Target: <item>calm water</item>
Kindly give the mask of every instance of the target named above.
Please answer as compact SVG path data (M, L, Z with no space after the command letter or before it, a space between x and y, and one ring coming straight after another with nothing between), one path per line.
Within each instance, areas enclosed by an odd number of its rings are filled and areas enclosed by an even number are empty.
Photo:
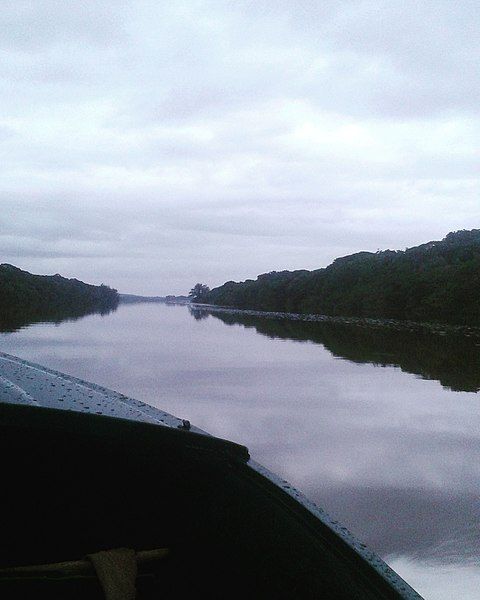
M116 312L57 323L37 323L9 333L0 333L1 350L123 392L189 420L207 431L247 445L253 457L304 491L310 498L340 520L387 561L427 599L480 598L480 507L479 502L480 454L480 346L468 339L423 336L396 332L365 330L357 327L269 320L244 316L190 311L188 307L157 304L121 305Z

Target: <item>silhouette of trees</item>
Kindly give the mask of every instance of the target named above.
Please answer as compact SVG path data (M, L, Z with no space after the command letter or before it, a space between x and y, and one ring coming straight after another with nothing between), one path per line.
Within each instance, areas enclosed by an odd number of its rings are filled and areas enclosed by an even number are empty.
M201 300L208 303L239 308L345 316L369 317L479 325L480 319L480 230L450 232L442 241L434 241L402 251L363 252L339 258L326 268L313 271L292 271L272 272L260 275L256 279L238 283L230 281L211 291Z
M103 284L99 286L90 285L75 279L67 279L57 274L53 276L45 276L35 275L8 264L1 264L0 269L0 311L2 315L22 315L27 313L31 316L41 317L48 314L59 313L65 317L69 314L78 315L85 314L91 311L107 312L118 305L118 295L117 291Z
M191 301L197 303L203 303L207 302L207 298L210 291L210 288L206 285L201 283L197 283L190 291L188 296Z

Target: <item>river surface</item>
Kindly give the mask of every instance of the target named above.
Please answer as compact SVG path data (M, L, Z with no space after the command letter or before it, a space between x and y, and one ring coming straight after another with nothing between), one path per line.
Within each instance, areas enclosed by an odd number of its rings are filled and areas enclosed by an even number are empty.
M93 314L76 320L28 324L14 331L0 333L0 350L117 390L177 415L214 434L248 445L252 457L289 481L371 547L427 599L480 598L480 396L480 351L479 340L323 323L307 323L197 310L184 306L146 303L121 305L108 315Z

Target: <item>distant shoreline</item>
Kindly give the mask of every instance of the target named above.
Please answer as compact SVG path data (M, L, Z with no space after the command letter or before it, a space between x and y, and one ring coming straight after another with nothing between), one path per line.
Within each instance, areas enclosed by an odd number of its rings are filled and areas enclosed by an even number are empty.
M176 304L182 305L190 303L187 296L178 296L168 295L163 297L161 296L143 296L131 294L125 294L121 293L119 296L119 301L124 304L145 303L153 303Z
M255 316L268 319L276 319L307 322L334 323L357 326L358 327L407 331L423 333L429 333L442 336L447 335L461 335L467 337L480 338L480 327L423 322L358 317L334 316L315 314L294 313L275 311L266 311L226 307L210 304L203 304L191 303L190 308L214 312L219 312Z

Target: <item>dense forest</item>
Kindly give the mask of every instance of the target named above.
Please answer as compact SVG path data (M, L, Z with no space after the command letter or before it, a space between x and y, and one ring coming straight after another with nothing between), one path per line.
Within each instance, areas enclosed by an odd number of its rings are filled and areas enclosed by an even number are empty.
M209 291L202 301L206 303L237 308L344 316L368 317L433 322L480 325L480 230L450 232L442 241L434 241L401 251L362 252L336 259L329 267L311 271L306 270L274 272L259 275L256 279L238 283L231 281Z
M117 291L105 285L96 286L87 284L75 279L68 279L59 275L47 276L35 275L8 264L0 264L0 323L15 323L30 322L39 320L62 319L70 317L78 317L91 312L108 312L116 307L118 303L118 295Z

